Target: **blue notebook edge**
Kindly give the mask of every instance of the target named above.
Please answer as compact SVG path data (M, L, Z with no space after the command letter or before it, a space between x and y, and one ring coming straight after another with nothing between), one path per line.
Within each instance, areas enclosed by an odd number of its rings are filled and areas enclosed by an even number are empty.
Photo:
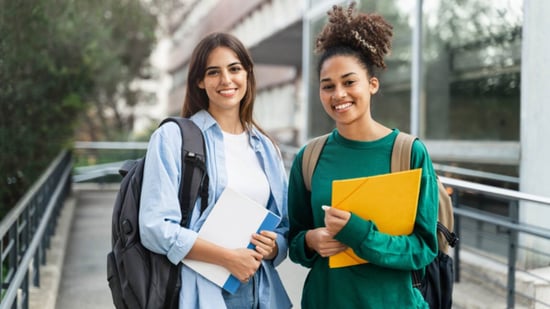
M278 225L281 219L276 215L270 211L268 211L266 217L256 232L261 232L259 231L266 230L273 231ZM231 274L227 280L224 284L222 288L233 295L237 291L240 286L241 282L237 278ZM254 249L254 245L250 242L246 248Z
M273 231L278 225L280 221L280 218L276 215L270 211L268 211L266 216L256 232L257 233L258 233L263 230ZM254 245L250 242L247 247L247 248L252 249L254 249Z
M228 292L232 294L234 294L240 286L241 283L240 282L235 276L231 275L230 275L226 282L224 284L222 288Z

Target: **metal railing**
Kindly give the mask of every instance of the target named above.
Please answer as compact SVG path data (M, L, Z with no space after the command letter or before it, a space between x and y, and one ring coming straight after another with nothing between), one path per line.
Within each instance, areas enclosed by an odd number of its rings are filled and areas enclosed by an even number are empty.
M7 215L3 219L0 223L0 257L1 261L0 278L0 308L29 308L29 288L31 284L36 287L40 287L40 266L46 264L46 250L50 245L50 238L54 234L58 217L65 199L70 191L71 179L72 157L70 152L65 150L60 153L41 176Z
M74 145L74 150L73 154L75 158L75 164L79 165L77 162L86 161L86 165L82 166L74 166L73 183L92 181L99 179L104 179L105 176L114 175L118 175L118 170L123 164L126 159L136 159L142 156L147 148L147 142L87 142L77 141ZM93 164L88 164L84 157L88 158L92 158Z
M497 226L499 233L508 235L499 240L505 242L506 252L501 259L500 255L495 261L502 264L505 270L505 283L501 286L506 292L506 298L507 308L514 308L517 296L546 308L550 308L550 304L530 295L524 293L516 288L516 276L520 273L536 277L537 275L527 270L517 268L518 256L518 251L521 247L518 240L520 233L550 241L550 229L530 225L518 221L519 206L523 202L531 202L550 207L550 199L520 192L463 180L440 176L441 181L448 187L453 187L453 200L455 216L455 231L461 239L458 246L454 251L457 280L460 280L461 270L460 266L461 258L460 253L476 247L465 242L463 232L478 233L483 237L481 229L472 231L463 227L465 220L473 221L476 226L489 225ZM478 179L518 184L519 180L513 177L435 164L436 170L461 177L471 177ZM121 162L116 162L112 164L98 165L90 169L80 168L77 174L81 173L79 177L83 179L90 179L95 175L99 175L103 172L111 174ZM479 203L493 203L498 200L496 208L504 206L505 210L498 210L502 213L507 213L507 217L488 211L483 211L474 205L469 204L472 200L467 196L477 196L473 199L478 202L482 197L493 201L484 200ZM281 144L281 149L286 168L290 167L298 148ZM96 150L117 148L115 144L103 145L87 144L76 147L81 151L88 149ZM482 278L481 281L485 282L490 281L496 285L500 284L497 278ZM548 278L539 277L538 280L550 285ZM133 145L142 150L144 145ZM545 252L548 256L550 261L550 252ZM523 248L529 250L534 248Z
M519 205L523 202L529 202L550 207L550 198L520 192L446 177L440 177L442 184L453 188L453 200L455 219L455 231L460 238L462 225L460 220L467 219L497 226L500 232L507 234L507 250L506 265L507 269L506 290L506 298L507 308L514 308L516 301L516 296L520 296L538 305L550 308L550 304L516 289L516 277L519 272L534 277L547 286L550 286L550 278L544 278L525 269L520 269L516 266L518 261L519 237L520 233L537 237L546 241L550 240L550 229L519 222ZM465 192L489 198L501 202L508 207L508 218L477 209L461 201L461 194ZM460 241L457 249L455 247L455 265L457 280L460 280ZM539 252L546 255L547 260L550 260L550 252ZM494 284L498 285L498 280L493 280ZM532 248L524 248L529 250Z

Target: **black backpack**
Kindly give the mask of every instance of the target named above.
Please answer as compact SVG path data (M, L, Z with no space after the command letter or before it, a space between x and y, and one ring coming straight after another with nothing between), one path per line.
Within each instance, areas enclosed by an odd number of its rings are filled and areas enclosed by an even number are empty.
M431 263L427 265L422 276L423 270L416 270L412 272L413 286L419 289L423 296L430 306L431 309L450 309L452 306L452 296L454 281L454 273L453 260L448 254L448 247L454 247L458 241L457 235L452 232L454 223L452 200L443 185L438 179L439 200L437 232L439 249L436 257ZM416 137L400 131L393 145L391 164L391 172L396 172L410 169L410 161L412 145ZM328 133L314 139L307 144L303 153L302 168L304 183L307 189L311 192L311 179L319 156L328 137Z
M112 217L112 250L107 257L107 278L115 307L119 309L172 308L178 308L179 292L181 285L180 271L181 263L177 265L172 264L165 255L157 254L146 249L141 243L138 220L139 216L140 198L145 157L135 160L129 160L124 163L119 172L123 177L119 191L114 205ZM171 117L162 121L161 125L167 122L174 122L178 124L183 138L182 143L182 178L179 190L179 198L182 216L181 226L188 227L190 214L199 195L201 199L201 212L206 208L208 197L208 179L205 162L206 156L204 141L201 130L188 118Z

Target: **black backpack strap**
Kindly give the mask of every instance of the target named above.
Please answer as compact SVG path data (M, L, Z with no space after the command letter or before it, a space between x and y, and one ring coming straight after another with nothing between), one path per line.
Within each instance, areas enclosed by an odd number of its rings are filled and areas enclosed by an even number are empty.
M459 239L457 235L453 232L449 231L449 229L444 225L440 222L437 222L437 230L443 234L449 245L450 246L454 248L456 245Z
M201 198L201 207L200 211L202 215L202 212L207 208L208 204L208 194L209 182L209 178L207 173L205 169L203 176L203 178L201 188L199 193Z
M189 223L190 215L199 193L201 197L201 212L206 208L208 200L208 176L206 170L206 154L204 138L200 129L189 118L175 117L170 117L163 120L160 125L162 125L167 122L175 122L179 126L182 138L182 148L181 152L182 158L182 179L180 183L179 194L179 198L181 210L181 226L187 227Z
M137 164L138 160L132 159L131 159L123 162L122 166L120 167L118 171L119 173L122 177L126 176L133 166Z
M178 280L180 276L182 263L180 263L176 266L171 266L167 283L167 289L165 301L161 309L174 309L179 307L179 291Z
M180 225L184 227L189 227L190 214L199 193L201 197L201 213L206 208L208 200L208 187L209 183L206 168L206 151L203 134L200 129L189 118L175 117L169 117L162 121L160 125L169 122L174 122L178 125L182 137L181 162L183 171L178 194L181 211L181 220ZM179 288L177 283L180 276L181 262L178 265L171 268L168 280L168 289L163 309L178 308Z
M423 274L422 270L413 270L412 273L412 284L413 288L419 288L422 286L422 282Z

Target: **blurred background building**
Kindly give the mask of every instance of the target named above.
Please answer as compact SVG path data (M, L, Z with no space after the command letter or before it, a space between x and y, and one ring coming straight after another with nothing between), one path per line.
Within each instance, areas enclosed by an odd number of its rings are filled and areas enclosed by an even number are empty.
M550 170L544 159L550 157L550 146L543 142L550 131L550 124L541 117L550 113L547 101L550 96L546 81L550 80L547 53L544 46L550 44L540 37L550 25L541 12L550 12L549 1L523 0L485 1L481 0L446 1L441 0L362 0L357 2L360 11L381 13L394 27L393 50L386 62L388 69L381 74L381 90L373 99L373 116L382 123L420 136L428 147L435 163L509 176L510 181L504 181L502 186L549 197L550 181L544 175L550 174ZM317 58L313 51L315 37L326 21L326 13L335 4L347 5L350 1L266 0L181 0L183 4L169 16L169 35L160 42L155 54L155 64L160 72L159 105L143 108L143 115L159 119L168 114L179 114L184 99L188 62L193 48L204 35L216 31L230 32L240 38L251 52L255 62L258 88L254 117L284 146L299 147L310 138L331 131L335 125L320 106L318 94ZM547 227L548 210L520 207L520 220Z

